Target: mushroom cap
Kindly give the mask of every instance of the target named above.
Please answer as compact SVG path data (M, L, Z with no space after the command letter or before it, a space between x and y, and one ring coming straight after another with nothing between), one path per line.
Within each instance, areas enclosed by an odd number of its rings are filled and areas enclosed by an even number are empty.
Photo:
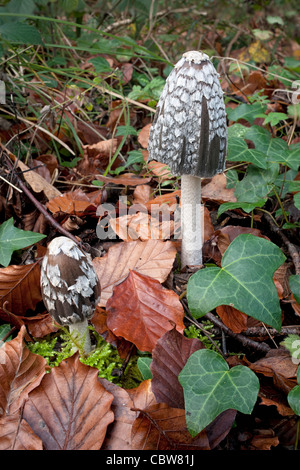
M172 174L177 175L189 174L200 177L211 177L218 173L222 173L225 167L227 136L227 128L225 107L223 95L219 80L219 76L207 55L198 51L190 51L183 54L168 77L157 106L155 117L150 130L148 148L149 153L148 160L156 160L169 166Z
M75 242L66 237L57 237L50 242L48 246L42 262L40 283L44 303L49 313L56 322L62 325L67 325L81 322L92 317L96 306L100 299L100 284L96 272L90 259L79 247Z

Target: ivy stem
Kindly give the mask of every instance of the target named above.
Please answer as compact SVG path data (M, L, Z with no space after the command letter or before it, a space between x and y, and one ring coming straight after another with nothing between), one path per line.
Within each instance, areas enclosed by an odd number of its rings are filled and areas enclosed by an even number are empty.
M282 211L284 218L287 224L288 222L289 224L289 220L288 219L285 211L281 200L274 186L273 189L273 190L276 197L279 205Z

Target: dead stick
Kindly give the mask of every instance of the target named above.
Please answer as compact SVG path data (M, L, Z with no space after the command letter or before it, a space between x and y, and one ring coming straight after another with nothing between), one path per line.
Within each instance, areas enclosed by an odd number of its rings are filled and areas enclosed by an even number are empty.
M288 238L282 231L279 227L275 225L272 219L268 214L264 214L264 218L268 223L272 231L280 236L281 239L286 246L295 266L295 272L296 274L300 274L300 257L298 248L292 243L290 241Z
M5 155L6 160L9 168L15 175L18 184L23 191L27 196L33 203L38 210L42 213L47 221L59 232L63 235L73 240L76 244L80 245L80 241L69 232L62 227L48 212L45 207L41 204L29 190L18 175L9 157Z
M204 316L208 319L216 326L226 333L229 337L230 336L243 344L243 346L258 350L263 352L267 352L271 349L265 342L259 343L250 339L246 337L241 334L235 333L229 328L225 325L224 325L222 321L217 318L211 313L209 312Z

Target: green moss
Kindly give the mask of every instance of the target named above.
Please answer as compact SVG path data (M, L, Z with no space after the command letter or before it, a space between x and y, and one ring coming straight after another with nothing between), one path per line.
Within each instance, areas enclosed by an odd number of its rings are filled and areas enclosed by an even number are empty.
M121 359L116 348L107 342L93 330L97 342L94 350L86 357L80 355L80 361L85 364L99 370L99 377L104 378L112 382L125 388L135 388L143 379L137 365L138 355L133 356L130 360L122 376L112 375L113 369L120 369L123 363L123 359ZM49 336L45 338L37 340L32 343L28 343L27 346L32 353L40 355L45 358L50 368L57 366L64 360L73 355L73 344L68 333L62 329L59 334L53 337Z
M191 325L183 331L188 338L196 338L200 340L204 345L207 349L211 349L216 350L215 346L214 345L206 335L198 328L194 325ZM214 325L209 321L205 321L200 325L202 326L204 330L208 331L214 327ZM214 343L219 347L220 345L219 341L215 340L214 339ZM209 333L210 337L213 339L215 335L213 333Z

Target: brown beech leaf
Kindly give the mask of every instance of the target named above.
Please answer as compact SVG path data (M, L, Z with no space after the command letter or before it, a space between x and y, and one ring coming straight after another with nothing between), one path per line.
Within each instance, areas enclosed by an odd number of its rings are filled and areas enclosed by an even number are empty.
M133 193L133 204L145 204L150 200L151 196L151 194L153 190L150 185L144 184L140 185L138 185L135 189Z
M137 450L210 450L209 442L205 430L193 439L187 430L185 416L185 410L171 407L164 403L158 403L140 411L139 415L134 422L132 429L132 449Z
M37 436L42 440L45 450L99 450L103 443L108 425L113 421L114 417L111 406L114 397L100 383L97 378L98 370L81 363L77 353L63 362L57 367L52 368L51 372L45 375L39 386L29 394L28 400L25 405L23 415Z
M177 329L182 333L184 329L183 319L184 317L184 311L178 296L174 291L168 290L162 287L159 281L131 270L126 280L114 288L113 295L108 301L106 306L107 314L107 325L112 332L118 336L120 336L133 343L139 350L152 352L157 341L164 333L172 328L175 324Z
M60 196L53 199L47 203L47 207L54 215L61 213L65 214L76 215L79 217L89 213L93 213L96 211L96 207L90 200L87 196L81 189L77 189L77 190L64 193Z
M13 265L0 269L0 307L2 307L5 301L9 303L6 306L7 309L17 315L24 315L29 309L34 311L37 304L42 298L40 288L40 267L38 263L35 263L27 265Z
M139 211L138 213L130 215L125 215L118 218L111 218L109 222L115 233L124 241L131 241L138 240L145 241L150 239L161 240L169 239L174 233L174 220L168 220L160 222L158 218L152 217L148 214Z
M137 388L133 389L127 390L133 401L134 407L135 408L143 409L147 408L152 405L156 404L157 402L153 393L152 388L152 380L148 379L140 383L140 384Z
M16 414L0 418L0 450L43 450L42 442L39 437L36 436L26 421L20 417L20 416L17 412Z
M104 306L112 294L114 286L122 282L127 276L130 270L134 270L142 274L150 276L162 283L166 280L172 268L177 251L175 246L171 241L151 240L144 242L138 240L130 242L121 242L110 248L105 256L94 258L93 263L101 284L101 297L99 305Z
M5 343L0 349L0 415L5 415L12 414L18 410L26 399L30 391L39 385L40 381L45 373L45 369L47 364L45 359L41 356L31 353L24 343L23 339L27 329L23 325L17 337Z
M227 182L226 176L223 172L222 174L218 174L213 177L208 184L205 185L201 191L203 200L207 200L214 201L218 203L232 202L236 202L236 198L234 195L234 188L229 189L225 187Z
M167 179L172 179L173 177L168 166L167 165L157 161L151 160L153 161L148 162L147 165L148 169L154 176L158 177L160 181L169 180Z
M272 377L274 385L278 388L282 390L287 394L297 383L296 378L298 365L293 363L290 353L285 349L278 348L278 349L269 351L263 358L256 361L255 363L249 364L249 366L254 372L258 374L262 374L268 377Z
M48 314L39 314L31 317L27 317L23 318L23 320L27 328L30 335L36 338L42 338L47 335L54 332L58 331L59 328L56 326L51 316L47 313Z
M110 382L105 379L99 379L100 383L106 388L106 390L113 394L114 398L112 405L112 410L114 414L114 420L108 427L106 437L100 450L132 450L131 443L131 433L132 425L137 416L137 412L133 410L133 402L127 391L117 385Z
M138 137L138 141L143 148L146 149L147 149L148 146L149 136L150 129L152 124L150 123L149 123L140 130Z
M157 402L167 403L171 407L184 409L184 399L183 390L178 380L178 375L184 366L187 360L192 353L204 347L203 343L198 339L187 338L181 334L174 328L165 333L157 342L155 347L152 352L152 360L150 368L153 376L152 381L152 390L156 398Z
M96 179L107 183L114 183L115 185L134 186L143 185L150 182L151 181L151 177L137 177L135 174L131 173L124 173L123 175L114 177L105 176L97 174L95 176Z
M215 231L207 242L204 247L204 255L209 258L211 258L217 263L215 264L221 265L222 257L230 244L238 235L250 233L254 235L259 237L268 239L268 237L264 236L259 229L256 229L248 227L236 226L228 225Z
M99 170L105 170L111 158L114 154L117 148L118 142L116 138L114 139L102 140L94 144L83 145L83 157L77 165L76 170L81 174L87 176L92 176L99 172ZM120 162L119 158L117 158L113 166L115 169L115 163L119 164Z
M48 200L61 195L61 192L44 178L40 174L33 170L29 172L30 168L22 162L19 159L17 165L20 168L26 181L31 187L34 192L39 193L43 191Z
M225 325L231 329L235 333L240 333L246 330L248 326L248 316L242 312L229 305L222 305L216 308L217 313Z

